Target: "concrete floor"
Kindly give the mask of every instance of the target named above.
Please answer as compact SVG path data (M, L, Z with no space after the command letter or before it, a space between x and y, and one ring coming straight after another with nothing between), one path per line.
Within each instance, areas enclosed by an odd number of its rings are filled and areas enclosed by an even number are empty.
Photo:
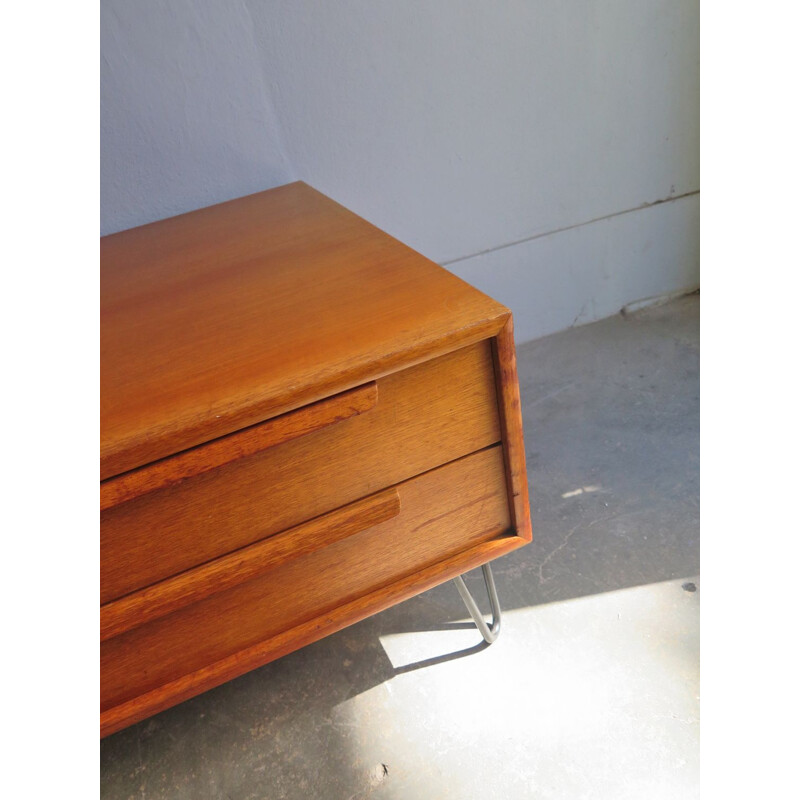
M487 798L690 798L698 796L699 634L699 397L699 296L694 295L628 316L622 315L521 346L518 354L535 543L496 561L493 570L504 611L502 636L485 648L451 582L104 740L101 745L102 798L287 798L410 800ZM488 607L479 569L466 579L480 605Z

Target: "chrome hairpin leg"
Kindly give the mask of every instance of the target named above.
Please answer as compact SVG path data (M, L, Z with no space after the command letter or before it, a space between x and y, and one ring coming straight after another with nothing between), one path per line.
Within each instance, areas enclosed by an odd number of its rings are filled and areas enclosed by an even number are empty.
M485 563L482 568L485 583L489 598L492 615L492 625L488 626L475 601L464 583L462 576L457 576L453 580L468 610L485 641L490 644L496 640L500 633L501 621L501 611L493 576L490 565Z

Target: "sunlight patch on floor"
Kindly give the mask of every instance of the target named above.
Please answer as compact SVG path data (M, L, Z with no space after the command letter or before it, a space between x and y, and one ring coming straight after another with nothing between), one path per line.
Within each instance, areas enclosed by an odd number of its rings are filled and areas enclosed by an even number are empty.
M335 711L337 718L359 729L365 760L394 761L395 770L410 770L404 778L412 783L414 760L438 760L447 781L431 790L459 796L460 775L466 775L461 796L470 796L476 780L494 781L502 764L506 789L537 791L536 797L696 797L699 701L698 594L683 590L683 581L669 581L529 608L511 609L503 614L503 632L495 644L484 650L415 670L409 666L478 645L481 635L469 628L384 635L380 641L395 670L404 670L388 681L342 703ZM403 732L418 731L413 742Z

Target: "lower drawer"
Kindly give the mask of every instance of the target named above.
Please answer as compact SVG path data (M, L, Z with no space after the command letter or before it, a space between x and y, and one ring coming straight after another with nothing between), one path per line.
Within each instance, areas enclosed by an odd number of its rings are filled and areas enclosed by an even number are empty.
M510 523L502 447L498 444L397 485L400 501L399 515L276 567L256 577L107 640L101 645L101 710L125 724L133 720L128 712L119 713L120 705L135 706L141 696L152 695L153 702L142 700L149 713L179 701L219 683L209 665L226 662L224 680L259 665L250 658L237 670L236 655L258 644L261 664L326 634L324 617L350 603L348 623L387 606L386 597L398 583L425 569L508 532ZM168 686L206 670L209 679L188 680L193 689L187 693L183 687L171 703ZM291 632L303 628L302 637L293 639Z

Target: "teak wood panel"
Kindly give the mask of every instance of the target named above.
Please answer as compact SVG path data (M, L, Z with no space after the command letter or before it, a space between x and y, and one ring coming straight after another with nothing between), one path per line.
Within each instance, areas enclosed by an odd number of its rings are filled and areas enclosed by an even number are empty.
M508 531L510 523L502 448L495 445L398 485L402 509L397 517L285 564L247 582L104 642L101 646L101 709L106 715L106 733L116 707L177 680L299 626L325 613L354 601L432 567Z
M156 490L162 489L191 477L205 473L229 463L283 443L368 411L377 403L377 385L374 381L341 393L205 444L101 482L101 511Z
M508 309L305 184L296 183L101 238L101 480L113 476L249 426L410 365L495 335L508 317Z
M532 540L532 526L523 431L520 394L516 364L516 355L513 330L513 320L510 315L505 325L498 335L492 341L494 356L500 417L505 455L508 491L513 523L516 535L528 542Z
M491 343L484 341L378 380L378 403L371 410L326 428L104 511L101 516L101 601L105 603L185 570L501 440Z
M400 499L396 488L390 488L215 560L101 606L101 641L132 629L243 582L289 561L397 516L400 510Z
M101 737L109 735L260 666L283 656L442 583L510 552L526 544L526 540L510 533L475 545L464 551L411 574L393 583L339 605L296 626L195 671L146 692L101 713Z

